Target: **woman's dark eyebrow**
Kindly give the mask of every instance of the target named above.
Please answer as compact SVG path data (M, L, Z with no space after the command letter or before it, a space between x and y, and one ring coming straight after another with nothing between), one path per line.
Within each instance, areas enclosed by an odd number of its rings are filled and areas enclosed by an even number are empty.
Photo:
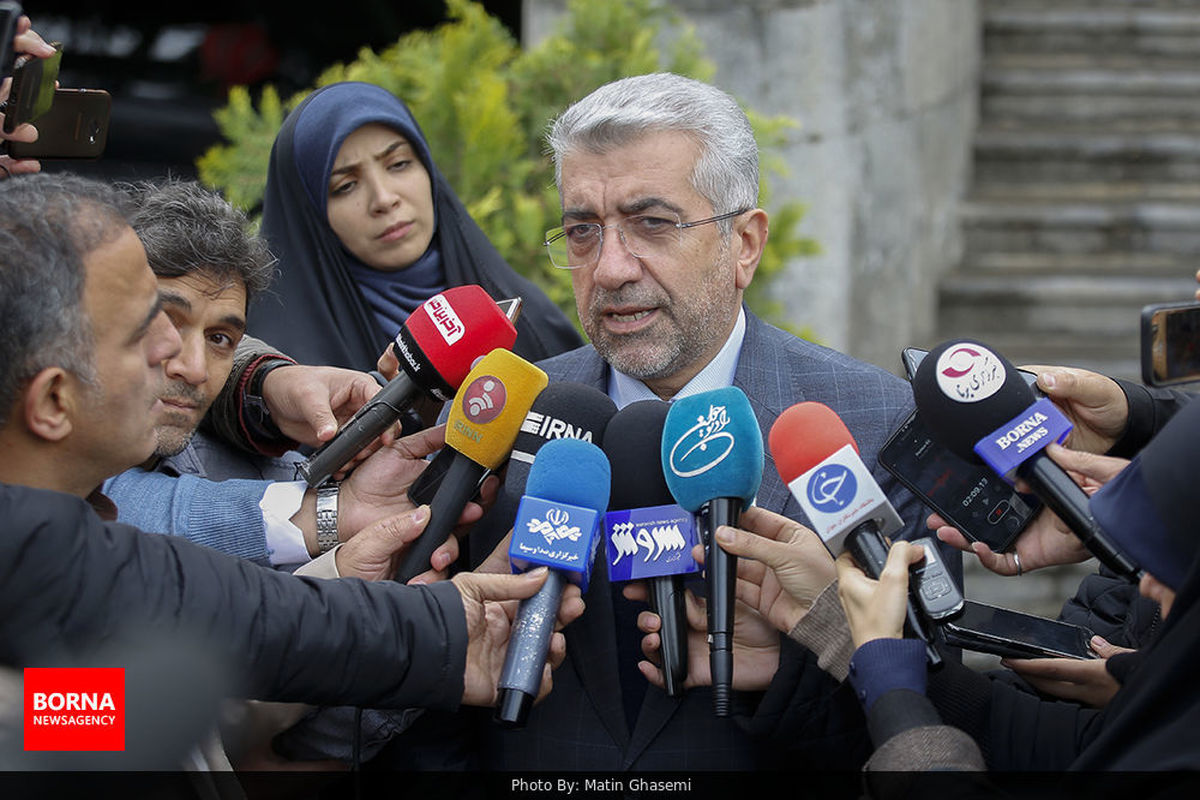
M399 138L374 156L375 160L381 160L386 158L400 147L408 147L411 151L411 144L402 138ZM358 161L353 163L332 169L329 176L331 177L352 172L358 168Z

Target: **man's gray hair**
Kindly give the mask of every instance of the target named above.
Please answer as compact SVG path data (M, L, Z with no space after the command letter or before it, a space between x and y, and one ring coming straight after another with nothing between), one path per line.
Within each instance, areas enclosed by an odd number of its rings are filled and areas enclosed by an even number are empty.
M561 192L561 169L564 156L574 150L602 153L628 144L649 133L677 130L692 137L700 147L700 154L690 179L694 188L711 203L715 214L755 207L758 201L758 150L751 125L737 102L727 93L709 84L671 73L657 73L621 79L602 86L564 111L551 125L547 140L554 159L556 182ZM719 223L726 235L732 227L731 219Z
M95 249L116 239L129 226L127 197L104 183L68 174L17 175L0 182L0 412L0 426L4 426L24 384L46 368L58 366L67 370L95 387L92 328L83 304L85 277L84 259Z
M149 264L156 276L170 278L196 273L203 273L223 285L237 281L245 286L247 303L270 285L275 261L264 239L249 232L249 223L244 213L230 205L221 195L193 181L168 180L161 182L143 182L123 186L135 205L132 224L146 250Z

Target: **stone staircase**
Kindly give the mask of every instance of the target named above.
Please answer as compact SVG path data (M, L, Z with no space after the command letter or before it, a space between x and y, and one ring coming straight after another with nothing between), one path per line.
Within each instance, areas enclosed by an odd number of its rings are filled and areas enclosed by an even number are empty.
M1139 317L1143 304L1192 300L1200 257L1200 0L983 0L984 46L979 129L975 140L973 186L963 208L964 256L960 267L941 280L938 340L967 334L991 343L1016 363L1073 364L1124 377L1139 376Z

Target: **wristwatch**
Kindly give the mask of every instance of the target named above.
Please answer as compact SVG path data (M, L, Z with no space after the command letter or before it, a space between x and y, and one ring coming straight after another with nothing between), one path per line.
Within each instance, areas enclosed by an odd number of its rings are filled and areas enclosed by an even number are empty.
M340 484L331 480L317 489L316 510L316 538L319 551L323 554L329 551L339 543L338 530L338 499Z

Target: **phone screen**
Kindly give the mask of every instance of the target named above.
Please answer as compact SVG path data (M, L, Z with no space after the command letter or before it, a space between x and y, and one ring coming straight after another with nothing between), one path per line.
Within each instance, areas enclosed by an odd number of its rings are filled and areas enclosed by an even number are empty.
M1200 380L1200 303L1146 306L1143 310L1142 337L1142 362L1143 380L1150 385L1160 386Z
M1028 648L1031 655L1038 653L1084 659L1095 658L1088 644L1092 634L1084 627L967 600L964 604L963 612L950 623L950 628L984 640L989 640L999 643L1012 643L1021 648Z
M880 463L949 523L972 539L984 542L997 553L1007 549L1042 505L1036 498L1019 493L984 465L968 463L935 442L915 411L886 443L879 455Z

